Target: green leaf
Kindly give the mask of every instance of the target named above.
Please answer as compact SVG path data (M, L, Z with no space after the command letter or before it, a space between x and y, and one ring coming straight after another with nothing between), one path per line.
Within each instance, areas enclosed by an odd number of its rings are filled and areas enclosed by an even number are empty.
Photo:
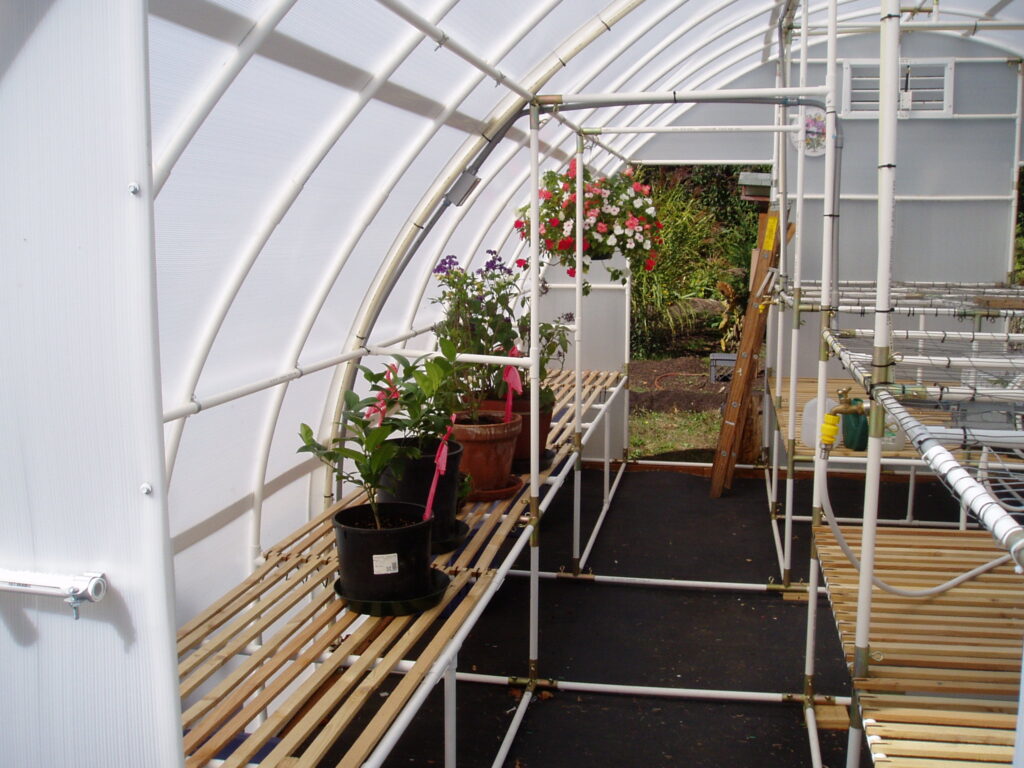
M349 390L344 393L344 402L346 410L351 411L358 408L360 399L357 393L353 390Z
M393 428L386 424L381 426L367 431L364 441L364 448L367 454L374 452L393 432Z
M361 452L350 448L340 447L331 452L331 453L335 454L335 462L340 459L348 459L358 463L364 459L364 454Z
M453 342L448 339L441 339L439 342L439 346L444 358L450 361L453 361L456 355L456 348Z

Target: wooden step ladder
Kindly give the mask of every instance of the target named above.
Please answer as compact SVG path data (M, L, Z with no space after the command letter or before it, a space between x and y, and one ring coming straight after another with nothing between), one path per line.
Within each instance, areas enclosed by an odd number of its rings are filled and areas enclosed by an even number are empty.
M723 420L713 461L710 498L719 498L725 488L730 488L739 452L742 446L743 426L748 414L752 387L759 370L761 346L764 340L768 315L764 303L771 291L780 248L778 212L773 211L760 215L758 230L758 247L754 251L751 269L751 289L743 321L742 332L729 392L723 413Z

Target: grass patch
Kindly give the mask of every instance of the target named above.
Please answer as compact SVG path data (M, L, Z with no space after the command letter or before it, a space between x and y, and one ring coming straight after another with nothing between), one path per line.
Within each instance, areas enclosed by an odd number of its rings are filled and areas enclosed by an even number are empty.
M634 459L647 458L673 452L715 448L721 424L721 415L716 411L693 412L687 411L659 412L640 410L630 415L630 435L629 458Z

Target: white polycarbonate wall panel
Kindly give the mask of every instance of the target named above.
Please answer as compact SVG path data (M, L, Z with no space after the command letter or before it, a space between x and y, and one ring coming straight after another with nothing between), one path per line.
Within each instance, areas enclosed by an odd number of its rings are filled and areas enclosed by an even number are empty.
M154 15L149 16L151 103L151 114L154 157L160 157L173 132L190 109L197 91L233 50L235 45L203 35Z
M294 328L309 298L309 286L318 273L311 270L306 280L302 262L307 261L309 247L323 244L328 250L339 235L336 218L323 216L334 202L303 193L281 223L249 271L227 315L200 380L205 392L276 373L279 359L294 334ZM252 142L266 159L273 151L275 163L266 165L263 183L252 185L252 200L245 200L245 209L222 211L222 217L244 220L248 229L227 252L229 270L251 255L251 237L271 215L271 209L292 179L294 169L301 164L304 146L313 138L310 128L326 121L342 99L349 98L342 90L271 62L263 62L273 71L264 78L263 98L270 114L288 116L283 120L264 120L259 142ZM283 317L296 319L282 323L281 317L266 312L267 301L274 301ZM230 122L246 123L241 116Z
M5 3L0 14L0 280L4 292L0 307L0 403L0 566L9 569L72 576L105 572L109 589L102 602L82 605L78 622L61 598L0 592L0 673L3 677L1 763L8 766L179 766L182 761L161 435L150 192L144 2L55 0L47 3Z
M452 94L461 91L466 83L477 75L477 70L447 50L439 49L436 43L429 39L425 39L410 54L388 80L408 89L412 92L443 104L448 102ZM486 50L481 50L480 55L486 55Z
M185 374L209 323L218 314L225 293L241 266L251 261L252 237L270 214L268 209L289 181L301 147L309 140L310 123L319 124L342 99L349 98L344 91L265 59L254 59L225 95L182 156L157 201L157 246L161 300L161 330L165 396L175 401L187 395ZM247 314L232 312L201 379L206 391L240 383L232 365L260 350L259 328L248 324L271 320L263 309L256 307ZM264 266L251 275L267 275ZM244 340L249 349L235 349Z
M532 15L535 8L556 4L548 0L524 0L513 5L503 0L461 0L437 22L460 41L478 51L481 55L512 29L518 26L517 22L525 16Z
M570 34L598 13L607 3L595 3L584 0L564 0L558 4L544 3L554 6L541 23L531 29L500 62L501 69L522 82L538 63L547 59ZM488 10L488 23L492 30L500 30L504 27L518 27L517 20L521 13L519 4L507 3L497 3L492 0L487 0L483 4L489 6L502 5L502 11ZM486 51L489 42L485 39L475 41L474 48L479 51ZM460 2L460 11L464 4Z
M958 114L1014 114L1016 110L1017 78L1016 68L1008 63L968 63L956 64L954 71L954 111ZM991 50L992 55L1000 55L1001 51Z
M404 41L421 35L392 13L373 0L339 3L334 0L299 0L295 8L284 19L278 27L279 34L293 38L320 56L330 57L346 64L346 68L364 73L363 77L368 80L369 74L380 70L396 48Z
M235 510L234 514L242 514L245 510L238 504L252 491L253 465L260 419L268 401L268 394L263 392L204 411L189 419L184 431L170 489L169 499L172 507L171 534L176 536L209 520L225 522L225 510Z

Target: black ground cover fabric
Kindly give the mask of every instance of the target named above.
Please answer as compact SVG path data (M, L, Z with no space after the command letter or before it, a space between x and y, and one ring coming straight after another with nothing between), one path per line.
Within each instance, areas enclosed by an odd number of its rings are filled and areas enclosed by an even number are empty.
M584 682L799 694L802 689L807 605L772 593L688 590L550 579L540 583L539 675L543 678ZM539 692L530 705L505 765L511 768L552 768L558 766L811 766L803 714L799 704L704 701L555 690ZM625 475L587 564L596 574L763 584L780 578L763 479L737 479L731 491L718 500L708 498L708 479L675 472L630 472ZM505 676L527 675L528 637L528 580L511 574L462 648L458 670ZM520 688L460 681L458 685L458 765L490 766L514 714ZM443 765L442 692L439 685L386 763L390 766ZM828 601L821 597L817 627L816 688L822 694L849 695L850 685ZM572 491L566 486L542 521L541 570L551 571L571 567ZM861 478L832 479L828 487L838 515L859 515L864 498ZM918 514L949 518L957 509L941 486L931 484L916 487ZM601 472L584 472L583 527L588 534L601 508ZM809 526L795 523L792 562L793 580L805 579L809 560ZM824 765L845 766L846 731L820 731ZM883 483L883 517L901 517L906 513L906 483ZM796 482L795 513L810 514L811 481ZM527 549L515 568L526 570L529 562Z

